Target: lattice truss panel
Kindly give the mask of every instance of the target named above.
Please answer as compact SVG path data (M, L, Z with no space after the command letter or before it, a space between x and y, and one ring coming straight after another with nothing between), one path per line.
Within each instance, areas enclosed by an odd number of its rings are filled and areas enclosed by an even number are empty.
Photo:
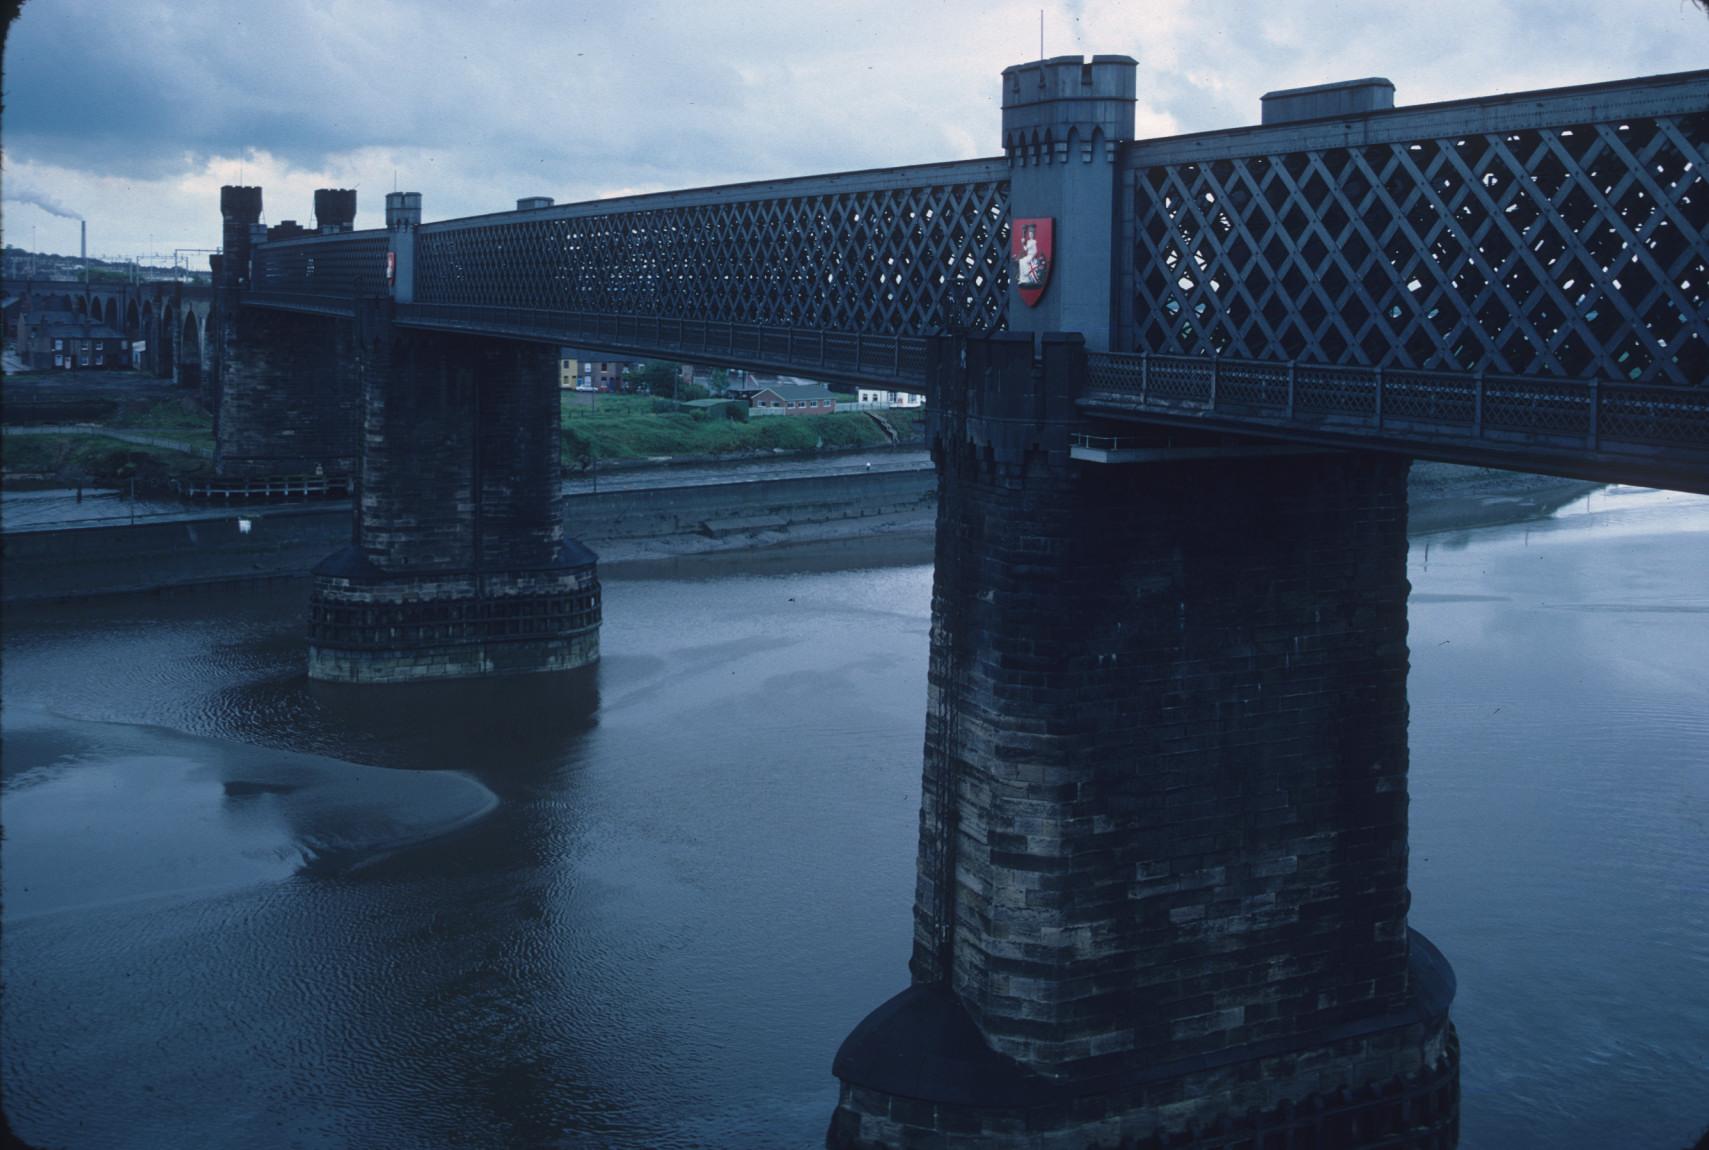
M1709 383L1704 317L1709 309L1709 113L1244 157L1139 168L1134 175L1134 350L1305 362L1690 384Z
M324 296L348 303L353 299L359 281L369 293L383 293L386 289L386 258L389 247L389 233L382 229L280 242L257 247L253 257L253 289L264 292Z
M885 334L921 333L944 327L992 330L1003 328L1007 293L1008 187L1002 180L684 205L590 215L427 229L417 234L415 297L419 303L664 317Z

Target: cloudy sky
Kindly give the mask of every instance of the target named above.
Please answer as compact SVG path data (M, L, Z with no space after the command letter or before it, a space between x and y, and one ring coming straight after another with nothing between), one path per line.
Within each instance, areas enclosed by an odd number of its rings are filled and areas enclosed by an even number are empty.
M378 226L391 187L422 192L429 220L503 209L521 195L550 195L562 202L623 193L995 154L1000 69L1038 55L1040 4L949 0L669 0L447 0L28 0L5 40L1 142L6 242L75 253L78 214L90 220L90 253L124 257L218 244L218 185L242 181L263 185L267 220L311 220L314 187L357 187L360 227ZM1139 134L1153 136L1256 122L1261 92L1375 74L1393 79L1401 105L1698 68L1709 65L1709 19L1685 0L1167 0L1053 0L1043 9L1046 53L1125 53L1139 58Z

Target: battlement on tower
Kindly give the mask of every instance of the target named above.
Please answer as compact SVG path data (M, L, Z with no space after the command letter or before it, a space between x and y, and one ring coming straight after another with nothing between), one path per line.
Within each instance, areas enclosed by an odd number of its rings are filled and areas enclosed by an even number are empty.
M225 185L220 188L220 206L222 217L229 221L247 224L259 221L263 208L263 189L259 186Z
M335 234L353 230L357 209L357 192L353 189L317 189L314 193L314 207L317 229L322 234Z
M422 195L418 192L392 192L385 195L385 216L387 229L392 231L412 229L420 225L422 214Z
M1061 56L1009 67L1003 71L1002 128L1004 150L1013 165L1065 163L1072 157L1086 163L1098 156L1113 162L1116 143L1134 138L1137 61L1126 55L1096 55L1088 61L1079 56Z

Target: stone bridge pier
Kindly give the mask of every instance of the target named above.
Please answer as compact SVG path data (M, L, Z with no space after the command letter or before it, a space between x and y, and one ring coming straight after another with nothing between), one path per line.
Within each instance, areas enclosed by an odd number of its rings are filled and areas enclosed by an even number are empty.
M1073 460L1068 436L1086 357L1079 336L1051 336L1009 335L961 344L935 339L930 357L940 495L911 986L869 1015L846 1040L834 1061L841 1092L827 1137L834 1150L910 1147L1453 1147L1458 1137L1458 1047L1448 1015L1454 976L1439 952L1407 925L1406 460L1366 453L1310 453L1234 443L1160 444L1156 461L1109 467Z
M565 535L560 519L557 352L552 347L493 338L402 330L393 325L393 302L384 297L359 300L353 336L360 384L362 430L353 541L314 569L308 666L311 678L347 682L393 682L572 669L596 661L601 610L595 554Z
M318 474L331 478L349 478L356 468L359 396L352 326L347 319L244 307L224 325L215 428L217 473L225 477L258 479Z
M261 223L262 188L228 186L221 189L224 251L218 262L216 323L207 340L214 364L212 388L215 416L215 467L219 476L256 480L317 474L330 479L347 479L355 472L360 420L360 395L351 321L343 318L243 306L243 294L250 286L250 250L267 232Z

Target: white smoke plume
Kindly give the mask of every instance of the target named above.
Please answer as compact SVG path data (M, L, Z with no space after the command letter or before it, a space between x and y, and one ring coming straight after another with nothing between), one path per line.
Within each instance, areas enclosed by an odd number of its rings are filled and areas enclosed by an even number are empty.
M9 180L4 192L4 199L15 202L33 205L57 217L81 221L85 218L79 213L65 207L52 197L27 186L15 186Z

